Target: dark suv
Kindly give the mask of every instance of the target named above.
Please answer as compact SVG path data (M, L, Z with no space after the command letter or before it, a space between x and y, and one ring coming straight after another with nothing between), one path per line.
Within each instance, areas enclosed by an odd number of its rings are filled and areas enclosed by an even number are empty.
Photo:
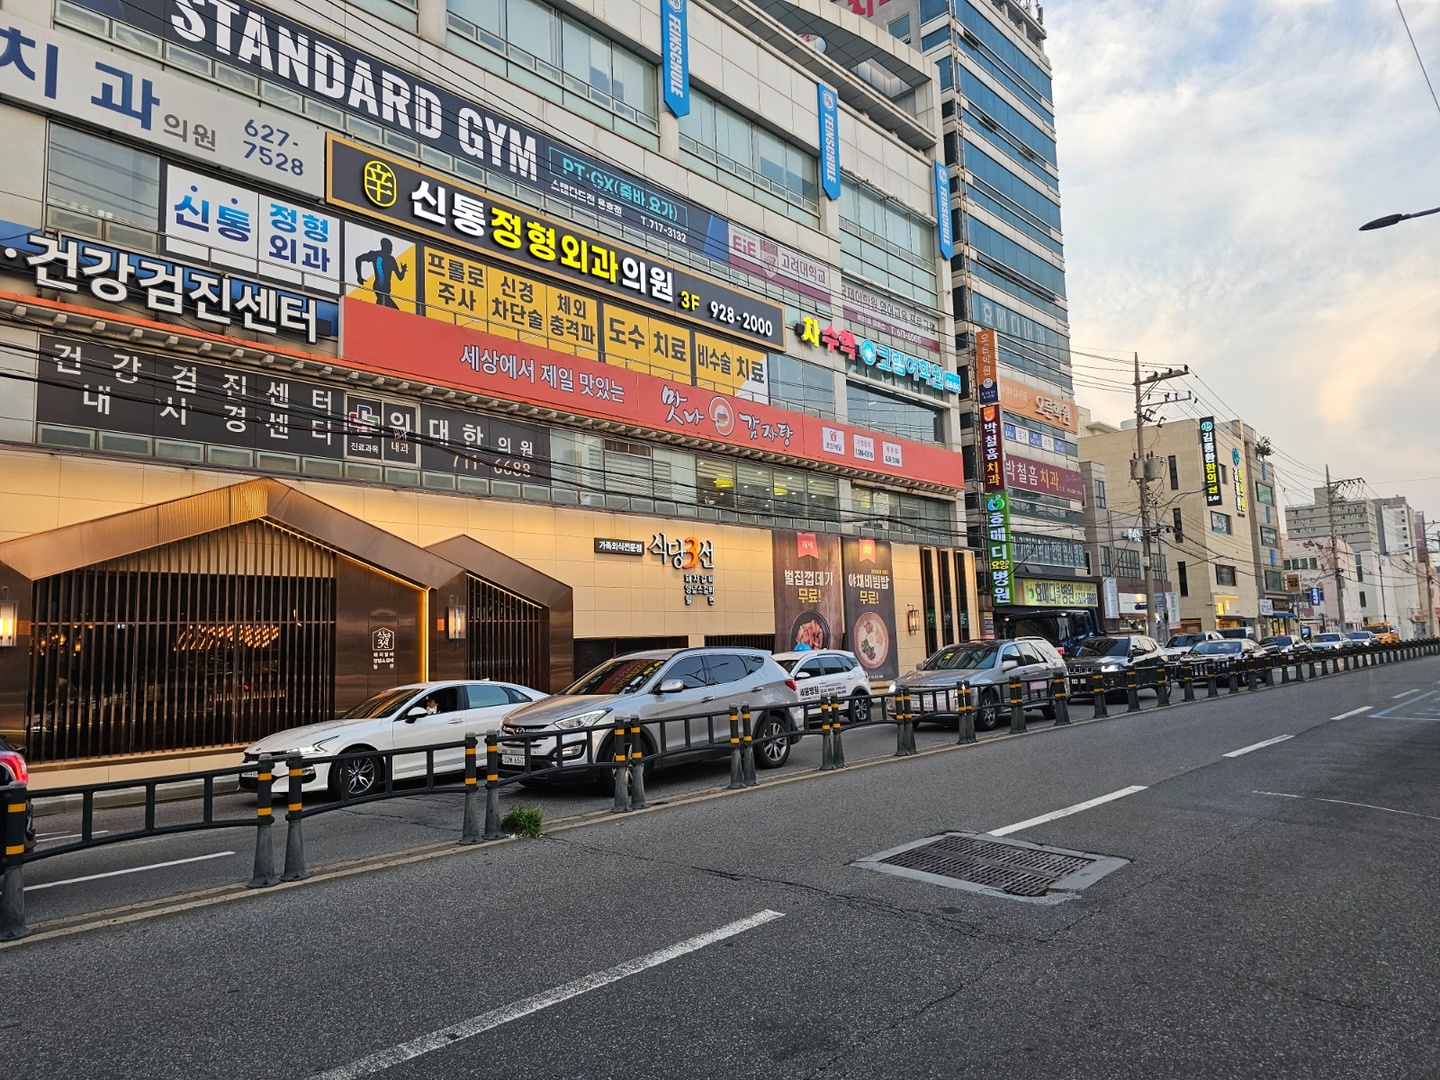
M1066 663L1071 675L1085 675L1087 681L1096 671L1105 675L1108 688L1106 694L1107 700L1117 697L1123 698L1129 671L1135 671L1141 685L1153 684L1155 673L1166 661L1164 650L1154 639L1141 635L1127 636L1099 636L1088 638L1067 656ZM1073 697L1093 697L1088 690L1077 689Z
M664 749L660 765L727 755L730 751L728 717L731 708L751 707L756 767L776 768L786 763L801 722L796 681L767 653L756 649L703 647L633 653L606 661L560 693L508 713L501 727L501 772L508 775L575 766L534 778L538 781L592 779L601 790L613 790L613 769L599 765L614 760L611 728L634 717L642 722L646 756ZM653 759L646 764L647 779L657 762ZM527 740L505 738L518 735L533 736Z

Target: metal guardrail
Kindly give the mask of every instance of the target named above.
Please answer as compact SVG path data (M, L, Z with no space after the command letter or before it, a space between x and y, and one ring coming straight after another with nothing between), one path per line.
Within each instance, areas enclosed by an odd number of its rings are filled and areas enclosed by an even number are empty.
M503 786L597 770L613 772L613 812L645 808L647 767L670 758L729 753L732 789L757 786L755 751L815 736L822 738L821 772L845 768L844 732L894 725L897 757L917 754L913 730L918 718L954 714L959 744L976 742L976 713L981 707L973 686L959 680L954 688L891 693L863 698L827 698L787 708L801 710L799 728L766 726L757 738L754 714L747 705L717 713L643 721L635 716L572 731L493 732L485 736L484 815L479 810L479 737L419 747L315 757L262 758L239 766L132 781L118 781L46 790L46 796L81 796L81 824L78 840L41 851L24 850L30 795L23 783L0 786L5 812L0 899L0 942L26 936L23 871L26 864L83 850L157 836L238 827L256 828L256 850L250 888L261 888L308 877L302 822L317 815L389 799L441 792L464 793L460 844L501 839L499 793ZM1075 673L1046 680L1007 679L1000 704L1007 706L1010 733L1027 732L1026 711L1053 710L1054 727L1070 724L1073 697L1090 695L1095 719L1109 716L1108 692L1124 690L1127 713L1140 711L1139 691L1154 691L1158 708L1170 706L1173 689L1179 686L1183 701L1237 694L1440 653L1440 638L1374 647L1356 646L1286 657L1181 659L1146 671ZM146 790L142 827L100 835L93 828L97 794L136 787ZM215 781L254 771L257 783L255 816L215 816ZM198 782L202 785L199 819L160 824L157 819L158 790L166 785ZM305 806L303 789L305 767L326 763L341 769L337 800ZM276 767L283 767L287 831L284 867L277 874L272 833ZM366 760L382 762L383 790L355 797L349 793L348 770ZM437 787L436 754L463 749L463 785ZM424 783L397 788L393 778L395 757L426 756ZM522 769L501 775L502 746L521 745ZM556 763L535 768L534 742L556 740ZM568 761L559 748L581 739L585 749ZM698 738L690 722L703 719L705 738ZM851 708L859 700L866 705L860 713Z

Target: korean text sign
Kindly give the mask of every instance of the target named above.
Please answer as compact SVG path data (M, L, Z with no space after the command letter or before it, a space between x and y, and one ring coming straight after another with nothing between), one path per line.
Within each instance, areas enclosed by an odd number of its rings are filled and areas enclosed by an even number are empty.
M1215 429L1215 420L1212 415L1199 419L1199 434L1202 456L1203 481L1206 506L1217 506L1223 504L1223 495L1220 482L1218 453Z

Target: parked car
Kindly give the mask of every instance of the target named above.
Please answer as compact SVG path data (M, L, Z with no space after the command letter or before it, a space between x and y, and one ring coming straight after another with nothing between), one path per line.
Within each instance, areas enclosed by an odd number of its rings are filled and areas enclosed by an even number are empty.
M1310 654L1310 645L1300 637L1291 635L1276 635L1262 640L1259 645L1267 654L1288 659L1298 659L1306 657Z
M972 642L945 647L928 657L919 667L901 676L896 683L896 693L911 693L916 719L958 725L958 696L955 689L962 681L974 689L975 728L988 731L997 726L1001 715L1008 709L1007 685L1013 674L1034 690L1045 690L1053 677L1065 675L1066 665L1055 645L1040 636ZM1047 718L1054 719L1054 706L1036 703L1028 708L1040 710Z
M1209 659L1232 662L1265 655L1265 651L1258 643L1247 638L1234 638L1211 642L1204 642L1198 645L1192 650L1191 657L1197 659Z
M870 719L872 690L868 673L853 652L838 650L814 650L774 654L776 661L795 678L801 704L817 702L823 698L846 698L849 718L853 723L865 723ZM808 721L818 724L818 715L807 716Z
M1345 646L1348 642L1344 634L1337 632L1326 632L1311 636L1309 643L1311 651L1319 651L1338 650Z
M1401 639L1398 632L1392 624L1378 622L1365 624L1361 629L1371 632L1375 637L1378 644L1399 644Z
M284 730L261 739L244 752L245 763L257 762L263 752L277 758L274 792L282 795L288 788L282 759L297 752L305 758L369 751L391 751L462 740L469 734L480 736L499 730L502 720L515 709L548 697L544 692L516 684L487 681L438 681L408 684L377 693L333 721ZM386 758L379 756L347 762L348 792L351 797L363 797L384 786ZM327 790L338 796L341 770L333 763L305 763L302 791ZM426 775L427 755L419 753L394 756L392 780ZM464 772L464 748L435 752L435 774ZM255 790L258 785L255 770L240 774L241 789Z
M0 736L0 785L16 783L29 784L28 767L22 750ZM34 850L36 838L30 805L27 801L24 817L24 845L27 852Z
M1380 643L1376 635L1370 631L1360 630L1345 633L1345 637L1350 644L1368 648L1377 647Z
M786 763L801 722L797 681L769 654L758 649L698 647L632 653L608 660L553 697L516 710L505 718L501 736L540 735L539 739L502 741L501 772L511 776L526 771L527 743L530 772L568 765L575 767L533 779L529 783L578 780L592 781L602 791L613 791L614 769L597 766L613 759L611 724L634 717L643 722L660 721L666 752L692 745L693 749L646 762L647 778L656 766L726 756L730 751L727 715L732 708L751 707L756 767L777 768ZM653 723L643 732L647 756L661 747Z
M1084 640L1065 660L1070 674L1090 676L1097 672L1104 674L1111 687L1106 692L1107 699L1123 698L1129 671L1135 670L1142 685L1152 682L1156 672L1167 659L1162 647L1152 638L1142 635L1126 636L1098 636ZM1090 693L1080 691L1072 695L1078 698L1093 697ZM1207 642L1199 642L1194 649Z
M1162 648L1162 651L1168 659L1175 659L1187 653L1202 641L1223 640L1222 635L1217 631L1203 631L1175 635L1171 636Z
M1249 640L1253 642L1258 642L1254 629L1248 626L1240 626L1221 629L1219 633L1222 638L1233 639L1240 639Z

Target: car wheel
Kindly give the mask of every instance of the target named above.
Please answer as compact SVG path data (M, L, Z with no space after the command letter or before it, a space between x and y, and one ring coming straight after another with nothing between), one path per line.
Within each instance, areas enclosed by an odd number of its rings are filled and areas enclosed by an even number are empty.
M995 729L999 722L1000 703L998 693L992 690L986 690L981 692L975 715L975 726L977 731L990 731Z
M385 777L385 766L382 757L375 756L332 762L328 784L331 795L337 798L341 796L341 775L346 775L346 797L353 799L368 796L384 785ZM374 749L367 746L357 746L345 749L344 754L360 753Z
M753 733L753 739L756 768L771 769L782 767L787 762L790 752L789 726L779 714L769 713L761 718Z
M606 797L613 797L615 790L615 779L618 770L611 768L597 769L593 785L597 793ZM649 757L655 753L655 748L646 736L642 752L647 758L643 766L644 772L643 777L647 790L655 774L655 761ZM608 738L600 746L597 761L604 762L614 762L614 741Z
M864 724L869 722L871 714L871 701L869 696L858 690L851 698L849 706L849 718L852 724Z
M1041 707L1041 713L1044 718L1048 720L1055 720L1057 716L1056 707L1053 705L1046 705Z

